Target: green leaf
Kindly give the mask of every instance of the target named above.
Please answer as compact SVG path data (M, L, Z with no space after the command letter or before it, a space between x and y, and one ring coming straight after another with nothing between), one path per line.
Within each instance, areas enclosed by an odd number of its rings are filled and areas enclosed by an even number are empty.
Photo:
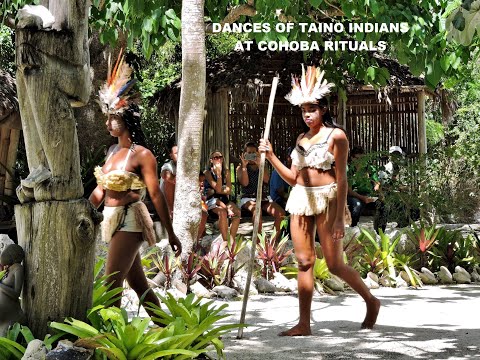
M309 3L313 6L311 7L318 8L323 2L323 0L309 0Z
M427 72L425 78L425 79L427 83L431 88L435 88L435 86L439 83L441 78L444 73L442 69L442 67L439 61L434 61L430 64L427 64Z

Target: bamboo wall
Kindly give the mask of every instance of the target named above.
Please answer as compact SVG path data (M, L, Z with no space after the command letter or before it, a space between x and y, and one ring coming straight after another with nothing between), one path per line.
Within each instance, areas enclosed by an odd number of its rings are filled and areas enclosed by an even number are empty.
M395 145L399 146L408 154L416 154L419 152L418 139L418 103L416 93L405 93L401 94L390 94L391 103L391 107L383 101L379 102L374 95L370 96L360 95L361 96L349 95L347 101L345 126L349 138L350 148L357 146L363 147L366 153L380 151L386 151L390 146Z
M19 141L20 139L21 130L1 126L0 129L0 195L15 195L15 185L12 176L14 169Z
M207 93L206 106L206 116L204 121L204 125L202 141L202 152L200 165L201 171L208 167L209 163L209 156L212 151L220 150L224 156L225 164L229 163L229 157L230 153L229 146L229 131L228 127L229 117L229 103L228 90L222 90L212 93L210 91Z

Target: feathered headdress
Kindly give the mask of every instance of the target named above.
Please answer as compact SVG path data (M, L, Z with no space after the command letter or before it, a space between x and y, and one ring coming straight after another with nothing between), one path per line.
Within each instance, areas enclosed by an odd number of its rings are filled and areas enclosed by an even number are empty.
M123 50L122 49L112 72L111 63L111 58L109 55L107 81L102 87L99 92L99 103L104 114L122 114L132 103L136 103L139 99L138 93L130 93L137 80L135 79L131 79L132 70L129 65L125 62L125 58L122 54Z
M307 70L305 73L305 69L302 63L302 75L300 83L298 77L292 76L292 91L284 97L284 98L294 105L300 105L306 103L316 103L320 99L330 93L330 88L336 85L332 83L328 83L328 81L323 79L324 72L314 66L307 66Z

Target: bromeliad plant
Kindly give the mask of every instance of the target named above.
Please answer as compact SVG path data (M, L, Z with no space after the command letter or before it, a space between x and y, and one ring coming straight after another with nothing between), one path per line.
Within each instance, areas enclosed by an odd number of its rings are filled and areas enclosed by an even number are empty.
M0 359L5 360L18 360L22 359L25 353L27 344L35 339L31 331L27 326L23 326L17 323L15 323L7 332L6 337L0 337ZM65 335L62 331L54 336L47 334L42 342L48 350L52 350L52 344L57 341L61 337ZM18 336L22 335L23 339Z
M261 234L258 234L259 241L257 245L257 257L261 262L261 267L262 275L268 280L273 277L273 273L280 271L280 267L285 266L294 249L286 250L286 246L289 238L287 234L277 243L275 229L269 238L263 230Z
M200 271L204 276L207 280L209 288L213 288L215 286L222 285L225 280L227 267L223 265L227 259L226 249L226 242L219 243L217 242L212 245L210 252L206 254L203 258Z
M424 267L428 265L428 256L430 253L430 249L435 245L437 238L442 236L444 231L441 227L437 228L435 223L431 227L427 227L422 224L418 228L414 222L412 224L413 229L407 231L406 233L410 241L418 248L419 258L420 259L419 268Z
M313 270L314 282L315 289L321 294L322 291L330 294L335 295L335 291L332 290L324 281L331 278L331 274L328 268L325 258L316 258ZM287 278L298 277L298 264L295 266L286 266L281 269Z
M74 345L95 350L95 359L127 360L153 360L161 358L166 359L177 359L197 357L202 351L182 347L181 340L185 338L190 334L180 334L175 328L175 323L163 328L148 328L150 318L143 318L136 317L129 321L126 310L113 307L99 311L104 323L101 331L83 321L67 318L64 323L52 322L49 326L78 338Z
M236 324L229 324L214 327L215 323L229 316L220 314L220 312L226 308L226 304L219 307L212 306L213 300L202 304L200 299L191 294L182 299L175 299L170 293L165 297L160 297L161 301L167 308L169 313L151 303L151 309L156 316L152 316L152 320L165 325L174 326L175 334L186 334L184 338L179 339L177 345L180 347L201 353L205 353L212 344L217 352L218 358L225 358L223 353L224 345L220 338L232 329L244 325ZM185 359L188 357L177 357L177 359Z
M102 323L101 318L99 314L99 310L109 307L122 297L123 288L121 287L112 288L113 282L109 282L109 277L113 275L113 274L101 276L106 260L103 258L99 258L94 267L94 276L92 308L87 311L87 318L94 327L99 328Z
M187 292L190 292L190 287L191 281L195 278L197 274L201 269L201 260L196 252L191 252L189 256L186 263L180 263L179 267L182 274L183 279L187 286Z
M236 237L233 241L230 236L228 236L227 247L226 245L225 252L227 264L225 282L225 286L232 286L234 276L236 271L240 270L244 265L244 264L239 267L235 268L234 264L237 257L240 252L245 248L246 244L245 238L241 235Z
M375 232L370 232L365 229L361 229L362 234L359 236L358 241L364 245L365 254L363 258L360 259L360 266L374 272L378 275L382 275L386 271L391 281L394 281L397 275L397 269L405 270L413 287L422 285L419 278L409 264L411 263L410 258L403 257L395 253L395 249L400 239L400 235L398 235L392 239L381 230L379 229L380 243L377 243ZM369 240L364 243L364 239Z

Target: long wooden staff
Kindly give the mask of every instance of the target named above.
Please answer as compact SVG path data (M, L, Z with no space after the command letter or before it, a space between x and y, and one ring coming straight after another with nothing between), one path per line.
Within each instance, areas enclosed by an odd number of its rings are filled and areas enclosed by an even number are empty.
M262 194L263 181L265 161L265 154L264 151L261 155L259 169L255 210L255 215L252 239L252 243L247 276L243 297L243 302L240 320L240 325L244 324L251 280L254 266L256 251L256 246L258 234L260 218L262 210L261 208ZM263 138L268 140L276 91L278 83L278 77L274 77L272 83L268 110ZM243 336L243 325L238 329L237 339L241 339Z

